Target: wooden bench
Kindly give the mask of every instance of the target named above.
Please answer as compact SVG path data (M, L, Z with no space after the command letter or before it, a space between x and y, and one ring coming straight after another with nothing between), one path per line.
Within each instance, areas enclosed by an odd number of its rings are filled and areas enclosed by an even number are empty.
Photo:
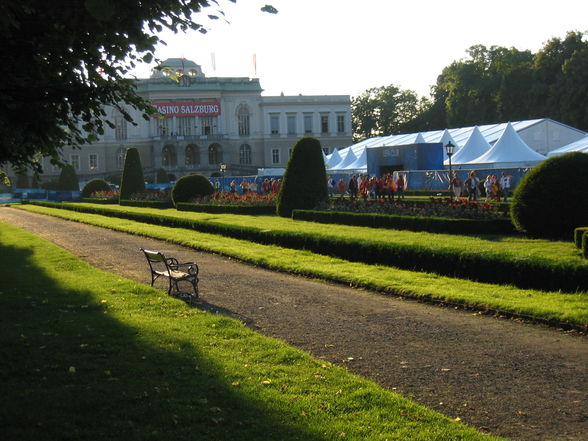
M165 277L169 280L168 295L173 295L187 301L191 305L197 300L199 295L198 286L199 279L198 278L199 269L197 264L193 262L179 263L177 259L173 257L166 257L161 252L148 250L140 248L148 262L151 272L151 287L159 277ZM194 294L180 291L179 286L179 282L186 282L191 284L194 292Z

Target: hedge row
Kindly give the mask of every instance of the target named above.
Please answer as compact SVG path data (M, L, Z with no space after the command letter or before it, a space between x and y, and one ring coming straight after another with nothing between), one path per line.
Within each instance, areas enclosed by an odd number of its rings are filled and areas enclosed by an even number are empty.
M176 207L178 211L204 212L209 213L239 214L248 215L274 215L276 212L276 207L272 205L270 206L260 206L238 205L203 204L191 203L177 203Z
M588 259L588 227L579 227L574 230L574 240L576 247L582 250L582 256L586 259Z
M290 232L258 229L205 221L175 218L170 216L110 210L106 207L84 207L77 204L34 202L38 205L128 219L150 224L189 229L265 244L269 244L296 249L302 249L321 254L364 263L387 265L409 270L431 272L452 277L463 278L487 283L510 284L523 288L546 290L560 290L568 292L588 290L588 265L571 265L564 262L555 263L533 258L519 260L496 254L480 254L465 250L438 249L426 246L414 246L395 243L380 243L376 237L373 241L359 240L300 232Z
M416 231L423 231L435 233L460 234L491 234L512 235L517 233L509 219L490 220L460 219L429 217L403 216L382 214L342 212L311 210L293 210L292 219L332 224L340 224L354 226L358 226Z
M173 208L173 203L170 201L163 201L141 200L121 200L119 204L122 206L131 206L135 207L154 208L165 209L169 208Z
M82 197L81 202L87 203L104 204L118 204L118 201L114 199L93 198L83 198Z

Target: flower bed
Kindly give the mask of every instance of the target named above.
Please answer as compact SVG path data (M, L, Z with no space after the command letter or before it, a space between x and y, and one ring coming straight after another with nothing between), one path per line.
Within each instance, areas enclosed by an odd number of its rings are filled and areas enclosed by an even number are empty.
M422 201L390 200L386 199L382 200L339 198L332 199L324 206L317 208L329 211L363 213L386 214L405 216L436 217L468 219L506 219L510 216L503 205L476 201L469 201L463 198L454 199L448 198L437 198L433 197L428 201Z
M243 194L227 192L218 192L211 195L207 203L217 205L234 205L257 206L275 206L277 199L277 193L273 192L264 195L253 192L248 192Z

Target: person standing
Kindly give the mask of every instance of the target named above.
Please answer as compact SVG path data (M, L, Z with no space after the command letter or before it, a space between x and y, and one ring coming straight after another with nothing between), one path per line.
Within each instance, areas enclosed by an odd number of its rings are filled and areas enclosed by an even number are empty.
M511 185L512 176L503 171L500 180L500 186L502 193L503 198L503 202L507 202L508 200L508 196L510 191Z
M476 171L471 171L467 180L466 181L466 188L468 191L468 200L472 201L473 200L477 200L479 188L479 183L480 181L475 172Z
M404 199L405 182L403 176L399 174L397 179L396 181L396 185L397 199Z
M456 198L460 198L463 188L463 182L460 177L458 173L454 172L454 175L451 184L453 192Z

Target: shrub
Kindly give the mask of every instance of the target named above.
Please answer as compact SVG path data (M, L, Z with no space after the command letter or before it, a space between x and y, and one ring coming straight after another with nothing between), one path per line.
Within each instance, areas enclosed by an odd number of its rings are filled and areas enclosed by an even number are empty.
M293 209L312 209L328 199L327 179L322 151L320 143L316 138L304 137L299 140L294 147L284 175L283 181L278 198L277 209L277 215L284 217L290 217Z
M585 231L582 236L582 254L584 258L588 259L588 231Z
M550 158L532 169L521 181L514 192L511 207L511 216L514 224L518 230L536 237L542 237L566 239L570 240L573 232L576 227L588 225L588 154L576 152Z
M103 179L93 179L86 183L81 192L81 198L90 198L93 193L100 192L107 192L111 190L109 184Z
M66 164L62 169L58 181L58 190L63 191L79 191L79 183L78 178L76 172L74 168L71 164Z
M198 174L191 174L182 177L178 180L176 182L172 190L172 200L175 206L180 202L189 202L197 198L201 198L205 196L208 196L214 193L214 188L208 179L202 175Z
M126 153L120 189L120 200L129 200L134 193L145 193L145 184L143 171L138 150L135 148L129 148Z
M16 188L23 189L29 188L29 180L28 176L20 174L16 176Z
M581 249L582 247L582 238L584 233L588 231L588 227L579 227L574 230L574 241L577 248Z
M0 170L0 192L7 192L11 190L12 186L11 182L8 176L5 172Z
M167 173L163 168L159 168L157 171L156 178L156 183L168 183L170 182L169 177Z

